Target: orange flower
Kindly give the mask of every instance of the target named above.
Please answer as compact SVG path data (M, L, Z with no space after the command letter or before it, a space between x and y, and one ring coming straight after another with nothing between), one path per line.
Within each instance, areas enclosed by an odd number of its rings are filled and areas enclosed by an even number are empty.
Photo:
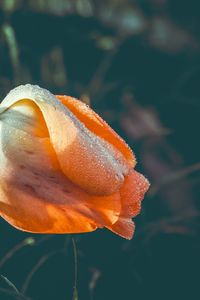
M133 235L134 225L131 218L138 214L141 201L149 185L147 180L133 169L135 165L134 155L128 146L98 115L82 102L67 96L54 96L48 91L37 86L27 85L17 87L9 93L0 105L0 132L1 136L0 147L0 215L18 229L39 233L76 233L93 231L97 228L105 227L126 238L130 239Z

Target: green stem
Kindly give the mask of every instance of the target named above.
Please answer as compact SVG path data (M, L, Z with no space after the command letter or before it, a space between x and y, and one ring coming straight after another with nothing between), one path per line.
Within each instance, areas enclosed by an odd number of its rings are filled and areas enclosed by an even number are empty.
M76 243L74 238L72 237L73 252L74 256L74 281L73 296L72 300L78 300L78 291L77 287L78 275L78 266L77 251Z

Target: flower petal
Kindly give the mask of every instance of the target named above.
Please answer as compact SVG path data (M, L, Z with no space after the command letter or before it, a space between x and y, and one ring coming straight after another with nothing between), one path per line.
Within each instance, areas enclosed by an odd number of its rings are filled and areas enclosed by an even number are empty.
M119 190L124 181L124 177L128 174L130 167L122 153L116 148L109 143L94 134L85 127L71 112L68 108L58 101L56 97L46 90L42 89L37 86L25 85L12 90L3 101L1 105L2 107L0 113L2 113L12 105L21 100L26 99L34 102L41 111L47 127L52 145L56 154L61 168L65 175L73 182L88 192L98 195L109 195Z
M106 122L87 105L81 101L69 96L57 95L56 97L85 125L88 129L96 135L102 138L106 141L113 145L116 148L123 154L126 159L128 163L130 168L134 167L136 163L135 157L133 153L129 147L124 141Z
M94 230L99 227L113 224L118 218L121 208L119 193L111 196L105 196L103 197L90 195L67 179L60 169L59 164L56 159L56 155L48 137L43 138L30 134L23 130L13 127L11 123L0 122L0 133L1 137L0 146L0 158L1 162L0 177L0 206L1 216L14 226L20 229L32 232L51 233L61 233L86 232Z
M132 218L136 216L140 212L141 206L141 202L143 199L145 194L149 187L149 183L147 179L143 175L139 173L134 170L133 169L126 178L124 183L120 190L121 206L121 210L119 218L113 225L108 227L108 229L128 239L131 239L133 235L135 227L134 222L133 224Z

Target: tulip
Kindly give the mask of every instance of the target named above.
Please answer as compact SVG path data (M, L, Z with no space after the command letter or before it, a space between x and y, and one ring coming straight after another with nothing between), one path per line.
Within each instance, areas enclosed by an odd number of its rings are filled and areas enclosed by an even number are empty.
M132 237L134 230L134 225L132 218L139 213L141 201L149 186L148 181L140 174L134 170L136 161L133 153L125 142L91 109L80 101L68 96L55 96L48 91L37 86L28 84L16 88L9 93L0 105L0 214L5 220L15 227L25 231L37 233L74 233L89 232L99 228L105 227L117 234L128 239Z

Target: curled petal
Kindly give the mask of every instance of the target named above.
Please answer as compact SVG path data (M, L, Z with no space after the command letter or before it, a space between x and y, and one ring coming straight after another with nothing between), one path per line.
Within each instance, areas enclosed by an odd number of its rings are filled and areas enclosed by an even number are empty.
M88 192L98 195L108 195L117 191L123 183L125 177L128 173L130 168L123 154L105 140L101 139L86 128L69 109L57 100L56 97L46 90L42 89L37 86L25 85L12 90L7 96L2 103L2 112L21 100L28 100L35 103L41 111L46 124L51 142L58 159L61 168L65 175L73 182Z

